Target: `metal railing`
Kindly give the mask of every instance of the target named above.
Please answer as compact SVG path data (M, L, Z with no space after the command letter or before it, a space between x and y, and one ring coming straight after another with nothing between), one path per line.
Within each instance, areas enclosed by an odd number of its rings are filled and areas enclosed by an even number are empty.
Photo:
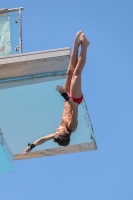
M15 23L17 23L19 21L20 22L19 25L19 46L15 48L19 48L17 50L19 49L19 53L22 53L22 10L24 10L24 8L22 7L18 7L20 8L14 8L10 9L6 8L0 9L0 15L6 14L11 12L15 12L18 11L19 15Z

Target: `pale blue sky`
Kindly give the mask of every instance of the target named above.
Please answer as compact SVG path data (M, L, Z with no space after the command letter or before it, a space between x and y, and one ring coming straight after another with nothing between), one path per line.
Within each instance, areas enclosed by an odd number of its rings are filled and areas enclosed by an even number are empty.
M62 0L46 1L41 0L37 1L16 0L8 1L6 0L0 4L1 8L7 7L10 8L23 6L25 9L23 12L23 48L24 52L31 52L41 50L46 50L55 48L72 47L74 37L76 32L81 29L85 32L91 43L89 48L87 62L83 74L83 90L91 119L94 129L98 147L97 151L50 157L15 162L15 173L0 175L1 181L0 185L1 191L1 200L19 199L20 200L24 199L55 200L98 200L133 200L133 163L132 159L133 145L133 128L132 124L133 114L133 77L132 79L133 70L133 1L116 0L108 1L104 0L98 1L94 0L60 1Z

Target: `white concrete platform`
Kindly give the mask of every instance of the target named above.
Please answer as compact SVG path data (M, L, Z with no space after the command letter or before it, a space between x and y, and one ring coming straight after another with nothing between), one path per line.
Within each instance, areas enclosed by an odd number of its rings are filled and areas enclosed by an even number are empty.
M70 55L70 48L62 48L60 49L56 49L45 51L36 52L30 53L26 53L17 55L13 55L5 57L0 57L0 89L10 88L13 87L17 86L33 84L42 82L47 81L61 79L66 73L66 71L68 67Z
M5 173L11 172L14 171L14 158L11 151L8 146L8 145L5 140L1 130L0 128L0 174Z

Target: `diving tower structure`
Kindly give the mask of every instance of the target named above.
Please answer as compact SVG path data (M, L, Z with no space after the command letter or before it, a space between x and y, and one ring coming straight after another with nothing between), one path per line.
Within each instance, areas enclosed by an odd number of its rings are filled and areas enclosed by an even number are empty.
M10 9L1 9L0 12L1 17L6 17L11 12L17 11L19 15L10 22L9 23L13 24L14 29L17 30L17 41L14 40L9 43L2 44L8 47L9 52L6 56L2 49L0 59L0 95L3 96L4 95L5 100L8 99L8 106L11 106L12 112L16 109L17 102L15 102L16 97L16 93L22 94L24 91L24 87L28 91L27 87L33 87L33 89L36 93L34 86L38 88L43 87L45 90L45 97L41 100L46 104L43 116L45 122L45 132L38 131L34 130L34 124L27 125L29 130L31 126L33 129L32 133L28 135L26 131L19 130L15 130L16 124L23 123L23 124L28 123L25 121L20 121L18 116L11 118L11 116L7 110L7 101L0 101L0 106L4 109L4 113L2 113L1 123L0 138L0 154L1 160L0 169L0 173L10 172L14 170L14 160L19 160L35 158L63 154L80 152L92 150L96 150L97 148L96 142L93 129L85 100L85 98L79 107L79 123L77 131L71 136L71 141L69 146L63 147L59 147L58 145L51 141L46 144L38 146L31 152L22 156L22 152L27 145L28 141L33 141L43 135L48 134L55 131L55 129L59 124L63 106L63 102L60 98L55 89L56 84L63 85L65 80L70 58L70 48L68 47L61 48L34 52L22 53L22 15L21 11L25 8L21 7L20 8ZM14 128L9 130L7 127L8 122L14 124ZM44 126L43 120L39 118L38 121L41 122L41 127ZM10 96L11 93L9 92L12 88L14 96ZM22 120L25 120L25 116L28 115L30 114L25 111L25 115ZM54 107L53 100L54 98L54 102L60 102ZM6 22L3 20L9 20L9 18L2 18L3 22ZM9 100L14 97L14 102ZM30 102L30 96L26 97ZM57 113L55 119L53 113ZM48 122L52 120L52 125ZM39 85L43 83L43 86ZM29 94L31 89L29 88ZM20 104L23 104L22 100ZM51 108L50 112L48 108ZM4 23L3 27L6 25ZM38 123L37 121L34 123ZM41 113L41 107L40 110Z

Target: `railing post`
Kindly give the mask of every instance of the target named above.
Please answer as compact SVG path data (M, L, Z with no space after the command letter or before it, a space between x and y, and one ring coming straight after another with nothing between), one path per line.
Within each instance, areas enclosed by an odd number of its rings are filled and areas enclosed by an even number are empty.
M19 52L22 53L22 12L20 8L19 10L19 21L20 19L19 28Z

